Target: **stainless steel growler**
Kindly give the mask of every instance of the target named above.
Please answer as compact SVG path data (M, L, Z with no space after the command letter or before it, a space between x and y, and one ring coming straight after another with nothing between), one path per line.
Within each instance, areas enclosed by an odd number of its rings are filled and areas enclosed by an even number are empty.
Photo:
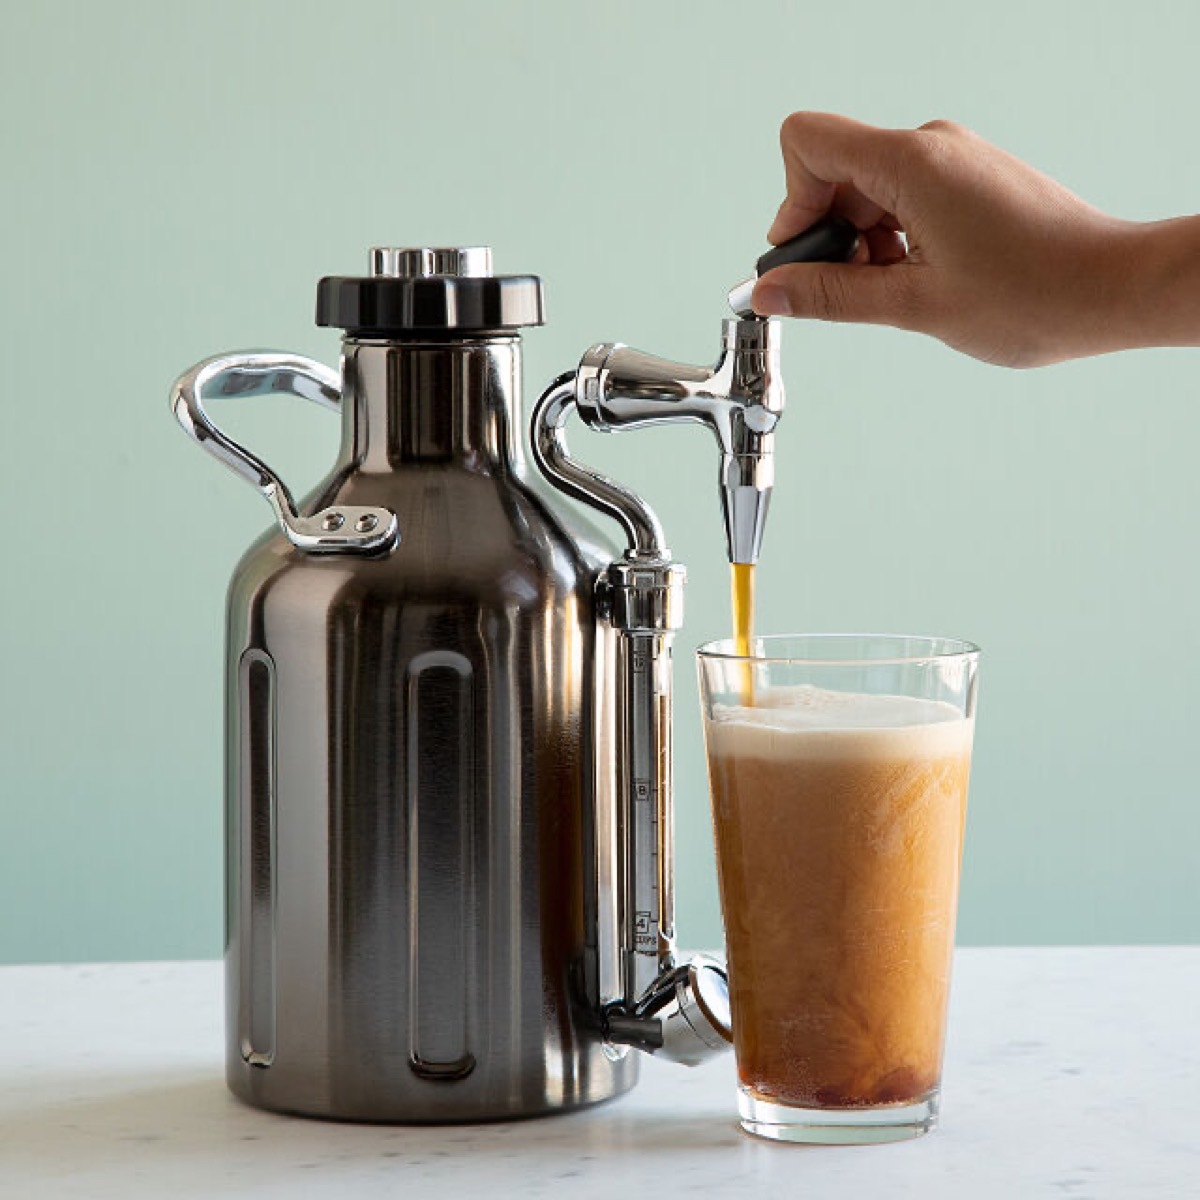
M635 1083L639 1049L691 1064L722 1050L730 1037L724 970L710 959L676 962L672 910L669 645L681 617L683 568L671 561L655 514L636 496L569 457L564 428L572 411L597 430L679 420L708 422L722 447L721 485L731 559L756 559L771 485L772 432L782 409L777 324L743 312L725 323L722 357L713 369L677 365L614 345L592 347L577 370L554 381L534 411L534 457L551 483L616 519L630 543L622 554L529 486L520 450L520 327L542 323L542 288L536 276L494 276L487 248L372 250L370 276L320 280L316 320L345 330L340 373L293 354L219 355L188 370L172 389L173 411L195 441L263 492L277 520L240 561L228 590L226 686L226 904L227 1080L235 1094L262 1107L316 1116L383 1121L465 1121L549 1113L612 1098ZM267 465L220 432L204 407L210 399L290 392L342 413L342 447L330 475L300 504ZM792 257L819 257L810 239Z

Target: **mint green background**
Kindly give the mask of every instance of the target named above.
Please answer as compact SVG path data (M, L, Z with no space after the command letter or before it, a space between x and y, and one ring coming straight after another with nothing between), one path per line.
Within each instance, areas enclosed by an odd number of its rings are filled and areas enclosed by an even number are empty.
M4 529L0 961L215 956L220 942L220 677L223 586L241 550L269 520L262 500L187 442L167 414L167 386L184 366L220 349L274 345L337 361L337 336L311 324L316 277L360 270L370 244L492 243L500 269L544 276L551 324L527 337L527 399L593 341L612 339L697 362L715 358L724 291L752 262L782 191L776 128L793 108L824 108L895 126L952 116L1043 168L1111 212L1147 220L1197 207L1195 54L1200 18L1185 4L798 4L270 2L93 3L5 3L0 56L0 311ZM761 629L919 630L971 637L987 650L959 934L965 943L1193 941L1200 935L1200 815L1191 754L1200 726L1195 515L1200 505L1200 352L1144 352L1022 374L986 367L899 332L813 325L786 329L787 415L779 438L781 471L761 576ZM691 654L728 622L712 443L698 430L575 440L577 449L651 498L691 576L678 668L679 926L685 944L720 942ZM338 438L334 419L293 402L263 403L226 419L301 491L328 467Z

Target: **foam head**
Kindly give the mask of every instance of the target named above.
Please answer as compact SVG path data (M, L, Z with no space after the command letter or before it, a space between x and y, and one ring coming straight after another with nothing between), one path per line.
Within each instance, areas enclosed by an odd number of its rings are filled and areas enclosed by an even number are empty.
M974 719L965 717L955 705L943 701L898 695L851 693L804 685L756 690L754 705L716 704L706 728L713 753L760 758L864 757L879 758L937 757L970 753Z

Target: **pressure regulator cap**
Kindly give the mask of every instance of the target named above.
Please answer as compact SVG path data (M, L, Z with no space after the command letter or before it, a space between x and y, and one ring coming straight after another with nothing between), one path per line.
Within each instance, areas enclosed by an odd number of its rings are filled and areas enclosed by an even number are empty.
M318 283L316 324L344 329L358 336L398 337L458 333L504 332L544 324L542 282L534 275L495 276L492 272L492 255L490 247L418 248L377 247L370 251L370 274L365 277L324 277Z

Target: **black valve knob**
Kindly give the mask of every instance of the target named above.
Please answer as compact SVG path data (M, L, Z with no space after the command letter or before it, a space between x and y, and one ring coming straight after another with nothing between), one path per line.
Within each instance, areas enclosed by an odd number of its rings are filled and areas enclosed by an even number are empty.
M757 261L755 275L736 285L729 293L729 304L735 313L744 318L753 315L751 299L756 280L771 270L784 265L808 262L845 262L852 258L859 244L859 233L854 224L845 218L830 216L822 219L793 238L763 254Z
M756 262L756 273L759 277L780 266L796 263L813 262L847 262L857 250L859 237L858 230L849 220L839 217L826 217L793 238L763 254Z

